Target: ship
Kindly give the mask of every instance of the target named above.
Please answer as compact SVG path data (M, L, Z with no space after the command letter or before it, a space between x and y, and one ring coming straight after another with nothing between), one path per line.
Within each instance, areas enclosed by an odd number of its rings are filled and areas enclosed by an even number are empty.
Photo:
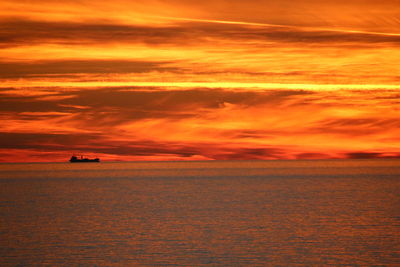
M80 156L73 155L73 157L72 155L69 161L72 163L76 163L76 162L80 163L93 162L100 162L100 159L98 158L90 159L83 156L82 155Z

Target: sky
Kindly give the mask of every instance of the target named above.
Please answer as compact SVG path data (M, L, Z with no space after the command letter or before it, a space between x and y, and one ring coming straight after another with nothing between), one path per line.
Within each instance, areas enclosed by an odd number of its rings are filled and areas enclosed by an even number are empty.
M152 160L243 160L357 158L400 158L400 0L297 0L202 0L124 0L102 1L76 0L0 0L0 162L32 162L65 161L74 153L111 161Z

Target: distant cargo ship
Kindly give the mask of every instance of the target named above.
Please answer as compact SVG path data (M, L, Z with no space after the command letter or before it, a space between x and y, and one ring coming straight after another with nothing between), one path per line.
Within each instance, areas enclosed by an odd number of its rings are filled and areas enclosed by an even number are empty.
M79 162L84 162L82 163L89 162L100 162L100 159L98 158L90 159L83 156L79 156L79 157L74 155L70 158L70 162L72 163Z

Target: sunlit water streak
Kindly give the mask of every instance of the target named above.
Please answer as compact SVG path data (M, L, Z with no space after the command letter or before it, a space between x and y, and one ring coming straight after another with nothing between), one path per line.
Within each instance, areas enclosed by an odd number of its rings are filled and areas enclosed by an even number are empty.
M306 161L222 161L200 162L147 162L74 164L66 163L0 164L0 266L127 266L131 265L154 266L282 266L360 265L394 266L400 262L399 250L400 210L400 160L312 160Z

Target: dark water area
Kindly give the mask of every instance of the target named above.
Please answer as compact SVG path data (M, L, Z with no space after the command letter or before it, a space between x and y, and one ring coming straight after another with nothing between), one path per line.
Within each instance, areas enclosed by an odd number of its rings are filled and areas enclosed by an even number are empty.
M400 160L305 160L301 161L235 161L189 162L68 163L0 164L0 266L328 266L400 266Z

